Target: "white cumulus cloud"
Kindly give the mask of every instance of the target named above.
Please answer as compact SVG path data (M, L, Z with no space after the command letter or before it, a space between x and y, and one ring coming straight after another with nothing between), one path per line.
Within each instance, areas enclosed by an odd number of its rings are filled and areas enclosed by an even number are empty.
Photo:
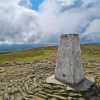
M57 43L59 39L59 36L63 33L78 33L80 36L82 41L85 42L100 42L100 27L99 29L100 23L100 15L99 11L100 7L100 1L98 0L53 0L42 0L44 1L40 4L38 12L30 8L33 6L29 0L21 0L23 1L15 0L17 1L11 0L0 0L0 43Z

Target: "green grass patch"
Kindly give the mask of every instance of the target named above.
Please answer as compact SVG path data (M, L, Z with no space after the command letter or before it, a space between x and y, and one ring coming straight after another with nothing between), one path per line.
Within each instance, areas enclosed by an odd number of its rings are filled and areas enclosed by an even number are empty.
M54 53L55 49L57 52L57 48L59 47L55 46L50 46L48 47L44 47L32 49L26 50L17 51L9 52L5 52L0 54L0 64L6 63L6 62L21 61L28 61L37 60L44 59L48 57L53 53ZM100 46L96 45L83 45L81 46L82 52L82 57L88 59L99 59L100 61Z
M81 46L82 52L82 56L83 58L94 59L100 59L100 45L83 45Z
M25 50L17 51L9 52L1 54L0 55L0 63L3 63L17 61L27 61L36 60L45 59L45 58L50 56L53 52L54 51L58 48L56 46L52 46L50 47L37 48L33 49Z

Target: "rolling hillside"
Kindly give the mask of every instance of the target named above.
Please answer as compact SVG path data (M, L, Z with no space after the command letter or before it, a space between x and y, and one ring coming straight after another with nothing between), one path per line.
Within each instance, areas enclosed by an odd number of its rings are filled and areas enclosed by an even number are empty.
M27 61L38 60L43 59L49 56L54 52L55 52L56 49L56 52L58 47L56 46L48 46L50 47L45 47L37 48L26 50L17 51L7 52L0 53L0 63L4 63L16 61ZM82 52L82 57L84 58L91 59L89 58L94 59L100 59L100 45L83 45L81 46Z
M46 83L46 78L54 73L56 65L57 53L57 46L52 46L48 47L31 49L27 50L17 51L2 53L0 55L0 100L100 100L100 46L92 45L83 45L81 46L82 50L82 53L83 63L85 70L85 75L87 75L95 79L95 82L87 91L81 92L76 91L72 90L68 90L67 91L66 86L61 85L53 84Z

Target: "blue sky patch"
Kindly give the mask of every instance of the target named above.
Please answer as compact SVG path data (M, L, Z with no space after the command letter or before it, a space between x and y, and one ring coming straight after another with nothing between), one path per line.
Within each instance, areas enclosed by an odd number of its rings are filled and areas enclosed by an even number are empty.
M38 9L40 5L43 1L44 0L28 0L30 1L26 0L20 0L18 4L21 6L22 6L33 9L34 10L38 10Z
M38 9L40 5L43 1L44 0L30 0L30 1L32 4L32 9L34 10L38 10Z

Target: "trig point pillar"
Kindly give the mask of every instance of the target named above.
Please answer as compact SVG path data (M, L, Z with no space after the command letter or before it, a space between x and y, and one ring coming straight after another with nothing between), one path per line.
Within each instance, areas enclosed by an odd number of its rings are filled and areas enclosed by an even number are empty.
M77 34L62 34L60 40L60 44L58 50L57 65L55 71L55 78L60 81L65 83L69 83L70 84L75 85L79 83L83 80L85 79L84 70L82 63L81 54L80 44L79 39L79 35Z

